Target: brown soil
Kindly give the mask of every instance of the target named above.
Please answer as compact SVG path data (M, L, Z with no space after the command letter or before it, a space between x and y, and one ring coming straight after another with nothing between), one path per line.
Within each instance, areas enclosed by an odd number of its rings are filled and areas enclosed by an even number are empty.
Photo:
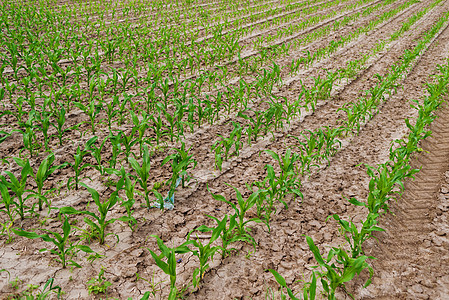
M89 264L81 253L74 259L84 267L80 269L62 269L50 253L40 253L39 249L51 246L45 242L17 237L10 243L0 236L0 269L7 269L11 274L0 273L0 300L25 290L27 283L43 286L50 277L66 292L65 299L98 299L106 297L87 295L87 281L98 274L101 267L105 268L105 277L113 284L108 289L108 297L137 299L154 286L157 291L154 299L167 299L170 279L158 269L148 249L158 252L154 235L158 235L169 245L178 245L184 242L188 233L201 225L213 225L207 214L220 218L233 212L228 205L213 199L209 191L222 195L227 199L235 200L235 193L228 183L246 192L245 184L265 178L265 164L275 164L271 157L261 151L268 148L280 154L296 144L288 135L298 136L300 132L338 123L337 109L354 100L375 84L374 74L384 75L388 69L407 49L411 49L422 36L449 7L449 1L445 1L425 16L405 35L371 60L355 80L344 82L335 88L332 99L322 101L314 112L306 113L284 130L260 140L250 148L246 143L239 157L234 157L224 163L222 172L214 170L211 146L217 139L217 134L228 135L232 128L231 121L241 120L233 115L222 118L219 124L205 125L184 138L199 164L192 172L194 178L187 188L178 190L175 196L175 209L171 211L148 210L139 206L144 199L138 198L134 215L138 220L137 230L132 231L121 221L108 226L107 232L116 234L120 242L111 234L103 247L94 241L90 247L104 256ZM418 61L414 68L402 82L402 87L381 107L379 112L363 127L358 136L342 139L343 147L331 160L329 165L324 165L314 171L311 176L302 178L304 199L288 199L289 209L279 206L271 222L271 233L263 224L254 224L251 232L257 244L255 251L249 244L237 243L234 252L224 259L216 255L199 288L186 294L186 299L265 299L271 289L278 298L278 285L267 269L275 269L285 277L289 286L298 287L298 281L308 276L315 262L303 235L311 236L321 250L344 243L335 223L325 219L335 213L357 222L364 216L362 211L347 202L346 197L366 198L369 178L363 164L375 165L387 161L390 142L405 136L407 129L404 119L416 117L416 112L410 105L412 99L421 99L425 90L424 84L449 55L449 27L446 27ZM348 290L358 299L449 299L448 217L449 205L449 105L440 109L438 118L431 127L434 135L423 143L423 152L416 157L415 166L422 167L415 180L406 183L404 195L391 207L393 214L384 216L379 223L387 232L376 234L377 240L368 241L365 249L378 260L370 261L375 271L374 282L366 289L361 289L361 278L348 285ZM298 97L300 81L307 82L307 77L325 73L322 68L337 69L345 66L346 61L358 58L379 39L387 37L401 26L402 22L431 1L422 1L348 45L294 77L283 74L289 84L276 92L277 96ZM51 200L56 208L67 206L84 210L91 197L87 190L69 191L63 186L60 193ZM77 145L82 145L93 135L89 132L83 136L71 131L70 141L60 148L56 142L51 145L56 155L56 163L71 162ZM54 212L49 216L43 211L41 216L16 222L15 226L28 230L36 229L59 230L61 224ZM177 287L188 286L198 262L191 253L178 256ZM167 180L170 172L167 166L160 166L168 151L164 149L153 156L150 182ZM2 144L1 157L8 158L19 155L22 144L20 135L15 134ZM84 175L92 178L87 184L97 189L102 197L108 197L114 189L104 186L105 181L94 169L87 169ZM312 51L337 37L367 23L372 16L368 17L306 47ZM56 172L47 188L57 187L59 182L66 183L73 170L65 169ZM72 110L68 121L74 124L88 119L78 110ZM281 61L282 66L302 54L302 49L290 52L287 59ZM15 163L0 166L1 171L10 170L17 175L19 168ZM109 217L121 217L126 211L117 205ZM101 125L97 134L102 140L107 134L107 126ZM32 160L35 171L45 155L41 154ZM20 279L17 291L8 283L16 278ZM3 116L2 124L10 124L14 118ZM345 299L350 297L340 291L338 298ZM83 218L71 217L81 226ZM124 124L123 129L129 129L132 124ZM167 143L167 150L177 143ZM207 242L208 234L199 236Z

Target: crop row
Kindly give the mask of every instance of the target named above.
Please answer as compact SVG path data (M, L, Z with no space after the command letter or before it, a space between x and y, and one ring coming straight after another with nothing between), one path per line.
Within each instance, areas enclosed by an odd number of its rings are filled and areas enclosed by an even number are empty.
M85 252L92 261L100 256L88 244L97 239L103 245L110 237L119 237L108 229L114 222L123 222L134 232L138 223L134 211L138 201L146 208L173 209L176 190L187 187L192 178L192 171L198 163L193 154L195 150L187 147L183 140L189 130L192 134L205 123L216 125L228 116L233 117L232 130L229 135L220 135L211 145L210 151L215 156L215 168L221 170L224 161L238 155L246 142L250 146L269 134L281 133L286 125L296 121L304 110L316 110L318 101L330 99L335 83L356 76L369 60L409 30L420 19L443 1L437 0L423 8L404 22L401 27L388 38L379 42L360 59L348 62L347 67L314 79L310 88L300 80L301 90L296 100L280 97L278 91L285 86L282 71L286 69L293 75L303 66L307 66L334 53L339 49L413 6L417 1L409 1L390 9L393 1L365 6L366 1L358 1L361 10L332 24L333 28L319 29L305 36L310 42L380 9L379 15L367 20L367 25L358 27L339 41L317 50L285 67L274 62L270 68L260 68L270 61L288 53L289 49L267 54L254 65L243 57L237 63L248 71L236 75L253 74L252 78L240 76L231 84L224 68L221 79L212 70L192 80L184 80L172 70L167 73L161 72L157 64L143 78L137 67L141 62L141 56L125 68L104 68L105 60L98 45L79 45L74 61L61 63L64 51L56 39L46 48L44 40L37 40L26 47L15 47L13 41L21 38L11 30L2 32L2 44L9 46L9 55L3 55L0 94L3 120L8 120L0 134L0 143L21 137L24 148L19 151L19 157L2 157L3 163L13 167L0 176L0 189L3 205L0 209L7 220L2 225L2 233L12 242L13 234L39 240L55 245L50 252L58 258L62 267L81 267L77 252ZM358 132L363 124L373 115L440 29L445 25L449 15L446 14L412 51L406 53L376 85L356 103L349 103L341 108L347 115L338 127L323 126L314 131L306 130L294 137L298 146L282 155L269 150L265 150L278 164L266 166L264 178L247 184L249 198L234 188L238 204L212 193L213 198L229 205L233 213L220 219L210 216L216 223L216 227L201 226L189 233L184 243L177 247L169 248L159 237L155 237L161 254L148 250L162 271L170 276L170 298L174 299L186 290L177 290L175 253L190 253L198 258L199 264L192 276L192 287L198 287L216 251L224 257L230 254L235 242L246 242L256 247L250 229L253 222L263 223L270 232L270 222L279 205L287 207L289 197L302 198L301 179L314 168L326 163L341 148L341 141L346 135ZM313 273L312 282L304 288L310 297L317 278L321 278L324 290L330 295L348 278L367 266L360 246L369 234L365 234L350 252L335 248L330 256L360 267L346 272L344 268L335 269L324 259L317 261L323 269ZM61 203L51 203L60 189L54 181L55 176L67 170L71 177L62 184L69 190L87 189L92 201L84 208L61 207ZM56 214L61 222L63 232L48 231L43 234L17 228L19 220L40 215L45 207L49 214ZM152 157L160 150L176 144L157 167L170 168L168 181L152 182L155 163ZM64 146L68 137L78 132L83 141L74 145L74 151L67 161L57 162L53 148ZM87 183L87 169L96 173L113 192L105 194ZM334 215L336 220L354 236L354 226ZM212 236L206 244L196 235L202 232L211 232ZM120 206L126 211L117 218L111 218L111 211ZM376 226L377 210L367 222L370 231ZM309 237L307 241L317 260L322 257ZM256 217L247 219L249 210L256 210ZM72 120L77 112L82 118L83 122ZM76 216L82 216L81 225L76 226ZM350 200L355 204L371 207L361 202ZM44 151L49 153L45 159L40 160ZM441 87L436 96L446 91ZM142 45L135 45L134 54ZM334 274L340 276L336 285ZM356 6L346 6L352 11ZM168 60L174 53L167 53ZM405 177L413 175L405 172Z
M369 211L366 219L361 220L361 226L357 226L351 221L347 221L335 214L330 217L337 221L349 248L341 247L332 247L327 255L322 255L310 236L305 238L318 264L312 272L311 281L305 283L302 289L304 299L315 299L317 291L317 280L320 279L323 290L329 299L335 299L335 293L338 287L344 288L346 283L367 268L369 272L369 278L364 286L370 285L373 274L373 270L366 260L375 258L364 255L363 243L372 237L374 232L383 230L378 224L377 218L388 211L388 202L393 198L399 198L403 190L403 183L406 178L412 178L420 169L413 169L410 162L414 154L420 152L419 142L432 134L426 127L436 118L434 113L443 102L443 95L447 95L449 82L449 60L446 65L438 66L438 73L435 77L435 83L427 83L427 94L422 103L416 100L412 100L415 104L414 108L418 111L418 118L413 126L408 118L405 121L410 131L407 138L395 140L390 150L389 161L374 167L366 165L368 174L370 178L368 196L365 203L352 198L348 201L357 206L365 207ZM408 68L411 62L419 56L422 50L433 38L447 22L448 14L446 14L425 36L412 51L406 51L400 64L391 67L391 73L384 78L381 84L388 85L394 75L400 76L402 68ZM287 287L284 278L274 270L270 270L282 288L286 288L288 296L292 299L298 299L291 289Z

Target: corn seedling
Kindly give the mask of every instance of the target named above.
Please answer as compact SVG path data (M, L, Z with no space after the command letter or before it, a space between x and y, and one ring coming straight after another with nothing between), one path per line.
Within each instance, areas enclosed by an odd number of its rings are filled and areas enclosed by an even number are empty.
M56 294L56 295L59 300L64 293L61 287L59 286L53 286L54 280L54 278L49 278L45 284L42 288L42 290L39 290L39 286L37 285L29 284L27 285L27 289L25 291L21 292L17 299L42 300L49 299L52 293Z
M87 283L88 291L89 294L96 294L105 293L107 292L107 288L111 286L112 284L111 282L107 281L105 276L104 275L105 269L106 268L102 267L98 275L98 277L91 278Z
M213 228L211 237L208 243L204 245L199 238L191 240L190 237L193 231L189 233L187 237L187 241L199 250L192 250L192 255L197 256L200 262L200 266L194 270L193 277L193 284L196 288L202 279L206 271L209 267L208 261L213 259L216 252L222 248L219 246L212 246L212 243L219 238L226 225L227 219L225 218L217 224L217 227ZM195 230L202 232L209 231L209 228L201 226Z
M42 239L43 241L52 243L56 246L57 250L51 249L49 250L45 248L38 250L41 252L49 251L59 257L58 261L61 263L64 269L68 264L80 268L82 267L77 263L71 259L67 259L67 256L72 256L75 250L80 250L87 253L91 253L95 252L89 247L84 245L73 245L69 240L69 236L71 232L71 226L68 220L68 216L64 216L64 220L62 228L64 233L62 235L58 233L49 230L45 230L48 234L39 235L34 232L28 232L26 231L13 229L13 232L17 235L25 237L31 239ZM54 238L50 237L49 234L51 234Z
M209 215L205 215L214 220L217 224L217 226L223 223L225 224L222 231L221 230L220 236L222 243L220 250L222 255L222 260L234 249L232 248L228 249L231 244L238 241L242 241L252 243L252 240L238 235L236 232L237 220L236 222L237 215L232 215L230 218L226 214L221 221L217 218ZM203 232L213 231L215 228L210 228L202 224L197 230L201 230ZM228 223L228 218L230 219Z
M287 300L286 295L284 295L283 290L285 288L290 299L295 300L300 300L287 285L287 284L284 278L276 271L271 269L267 270L270 271L275 278L275 279L281 287L281 294L280 296L282 300ZM310 283L306 283L303 288L303 299L306 300L315 300L316 294L316 285L317 281L316 277L315 272L312 272L312 278Z
M300 190L301 182L294 170L294 164L300 157L296 154L292 154L289 148L286 153L283 157L270 150L264 150L278 162L281 169L279 176L276 176L273 166L269 165L266 165L267 175L263 181L259 181L253 182L251 186L256 186L259 192L257 202L256 200L257 213L259 217L266 225L269 231L271 230L270 223L271 215L276 212L275 201L278 201L283 204L286 209L288 206L284 199L287 195L292 194L298 197L304 197Z
M285 156L280 156L274 152L270 150L265 150L265 152L278 162L281 170L279 177L274 176L274 171L271 167L271 172L269 172L268 180L272 190L276 190L276 186L279 185L279 191L277 197L280 202L287 208L287 204L283 201L284 197L288 194L294 194L298 197L304 198L299 189L301 186L301 181L297 176L294 171L294 163L300 159L299 155L291 153L291 149L287 149Z
M224 202L230 205L234 209L235 213L234 215L237 221L236 230L239 237L252 242L255 248L255 241L253 237L249 234L250 230L248 223L255 221L259 221L259 218L253 218L245 221L245 216L247 211L249 210L255 205L258 198L259 191L253 192L245 201L242 195L238 189L232 186L231 186L235 191L238 203L238 207L233 203L225 199L222 195L218 195L214 194L209 191L214 199L220 201Z
M120 134L116 135L113 135L111 131L108 136L108 138L112 145L112 155L109 161L109 166L111 169L115 169L116 167L118 157L122 151L121 148L120 138Z
M51 209L51 205L47 198L47 195L56 189L51 189L45 192L43 192L44 183L48 178L51 175L57 170L65 167L69 164L65 163L60 165L53 166L55 158L53 152L44 159L40 165L36 174L32 174L35 180L38 190L34 195L38 200L38 205L39 211L41 211L43 202L45 202L50 210Z
M8 171L4 171L8 176L10 181L8 182L4 176L0 175L0 178L2 187L1 189L3 202L8 206L7 213L11 221L13 217L11 209L11 205L15 205L14 210L20 217L22 221L25 217L25 212L33 212L33 209L25 205L25 201L30 197L24 197L24 194L29 191L24 188L26 188L27 180L28 176L32 176L33 172L29 162L29 160L24 161L18 158L14 158L14 161L22 168L21 173L20 180L12 173ZM16 195L12 199L9 195L9 191L6 190L6 188L12 191ZM17 196L17 201L13 201L15 197Z
M119 142L124 148L123 152L125 156L125 161L129 161L130 154L132 153L132 148L137 142L138 144L138 139L134 136L138 129L137 127L133 127L129 135L126 135L123 131L119 130L119 134L117 134L121 137L119 138Z
M50 125L54 127L55 128L57 133L56 135L59 141L59 145L62 146L63 144L63 137L65 133L75 129L79 127L80 124L75 125L70 127L64 128L66 121L66 110L65 108L61 106L55 113L56 118L56 122L50 122Z
M86 217L84 218L84 222L93 229L91 232L94 236L98 238L100 244L105 244L105 237L108 235L114 235L118 238L116 234L111 233L106 235L105 230L108 225L115 222L117 220L128 222L130 221L128 217L121 217L117 219L113 218L106 221L106 217L108 213L114 206L118 201L118 190L114 191L111 195L108 200L104 201L100 201L100 196L98 192L94 189L89 187L86 184L82 183L80 185L84 187L88 190L91 195L93 200L97 207L99 215L88 211L81 211L77 210L72 207L64 207L60 209L60 212L64 214L73 214L75 215L80 214L89 216L93 218L97 223Z
M97 104L92 100L90 100L89 104L85 105L79 102L75 102L74 105L84 112L89 117L91 129L93 134L95 134L95 129L97 118L102 108L102 104Z
M148 186L148 180L150 176L149 172L151 167L150 164L150 155L149 151L148 146L144 145L144 149L142 157L142 165L141 165L133 158L129 158L129 163L134 170L137 174L137 181L142 188L143 190L146 203L146 205L149 210L150 206L149 194L151 191Z
M388 206L387 202L391 199L390 195L394 187L397 186L402 190L404 186L402 182L404 178L413 178L413 175L419 171L418 169L414 169L402 162L399 164L392 164L388 162L384 164L378 165L377 169L366 164L368 174L371 178L369 185L369 194L366 202L360 202L354 198L350 198L349 202L358 206L364 206L368 208L370 213L378 214L381 210L388 211Z
M83 165L83 158L89 154L93 144L95 143L98 138L96 136L90 139L89 139L85 146L85 147L82 151L79 145L74 156L74 163L68 163L73 169L75 173L75 176L69 178L67 185L68 189L69 189L73 188L73 184L76 190L78 190L79 183L82 170L92 165L85 163ZM71 182L74 181L73 183Z
M1 202L4 206L4 208L0 209L0 211L5 213L8 216L10 224L14 222L17 205L14 201L14 197L11 197L10 193L9 193L6 181L4 181L4 177L0 177L0 195L2 196L2 200ZM5 230L6 226L6 225L2 226Z
M319 277L324 291L328 299L332 300L336 299L335 295L336 289L340 287L345 289L345 283L353 279L355 275L359 275L362 270L368 269L370 276L365 285L366 288L371 282L373 274L373 268L365 261L368 259L372 259L374 258L363 255L353 258L349 257L344 249L333 247L329 252L327 258L323 258L318 249L311 238L307 236L306 239L310 249L319 265L315 269L314 273ZM331 263L332 259L336 262Z
M98 171L99 171L100 175L105 175L107 169L103 166L102 162L101 153L108 138L106 137L98 148L95 144L98 138L94 136L94 142L89 144L89 148L86 150L90 151L90 155L95 159L96 163L95 165L90 165Z
M38 148L37 142L36 131L36 125L34 125L35 118L35 113L36 112L32 111L29 113L29 117L28 120L24 123L20 123L21 127L24 127L24 130L17 129L16 131L18 131L22 133L22 137L24 146L30 153L30 157L33 157L35 148Z
M167 247L161 239L155 235L151 235L157 239L157 244L162 254L158 255L156 253L149 249L151 255L155 261L158 267L166 274L170 276L170 293L168 297L169 300L173 300L177 299L178 290L176 286L176 278L177 276L176 271L176 267L177 263L176 254L183 254L191 252L191 251L186 245L190 243L189 241L177 247L171 248ZM167 262L163 262L162 258L167 258Z
M168 156L162 161L162 166L171 161L172 175L170 179L166 182L169 186L169 191L168 198L171 200L173 197L176 188L179 184L178 179L181 179L182 187L185 188L185 183L190 181L190 177L187 173L187 169L192 163L193 165L192 169L196 167L197 161L191 158L194 155L189 155L190 148L186 150L184 141L183 141L180 149L175 148L171 149L177 152Z
M1 229L0 234L0 236L5 236L6 238L6 239L5 243L8 244L15 240L12 234L12 230L14 223L14 221L8 221L4 223L2 223L0 222ZM0 211L4 211L2 210L0 210Z
M237 157L239 154L239 152L242 145L241 139L242 133L243 128L237 123L233 122L234 129L231 133L229 138L226 138L220 135L219 136L221 139L215 142L212 147L211 147L215 154L215 165L221 172L223 161L227 161L230 156L235 154ZM230 149L234 146L234 152L230 153Z
M120 175L121 177L117 184L117 190L123 189L125 192L127 199L128 200L121 199L121 206L126 208L127 214L127 215L129 219L128 223L129 227L133 230L135 227L137 223L137 221L132 215L134 211L132 209L135 202L134 194L135 192L135 186L137 182L132 183L128 173L127 174L123 166L122 167L120 171Z
M246 132L248 136L248 143L251 147L252 142L257 142L257 140L259 136L263 136L262 132L265 130L266 126L264 127L265 112L263 111L259 111L253 110L254 116L251 117L241 112L238 113L238 116L243 118L251 122L246 129Z
M349 245L351 249L351 257L355 259L364 253L362 247L363 243L367 240L372 237L372 233L375 231L384 231L383 229L377 226L377 220L378 214L369 213L367 217L364 221L362 219L362 227L360 232L352 221L351 222L341 219L336 213L332 216L335 220L339 222L340 226L340 231Z

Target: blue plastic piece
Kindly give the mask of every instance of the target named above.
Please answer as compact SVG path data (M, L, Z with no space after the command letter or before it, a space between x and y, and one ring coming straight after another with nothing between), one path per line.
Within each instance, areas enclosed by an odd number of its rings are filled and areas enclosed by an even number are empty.
M163 208L166 209L172 210L174 207L174 193L169 199L169 194L163 199L164 203ZM182 179L180 176L176 181L175 185L175 189L178 187ZM160 204L161 203L155 203L152 207L161 209Z

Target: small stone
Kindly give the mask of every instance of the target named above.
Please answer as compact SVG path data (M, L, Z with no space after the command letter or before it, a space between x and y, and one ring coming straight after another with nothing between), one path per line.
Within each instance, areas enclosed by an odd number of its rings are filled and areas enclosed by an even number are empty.
M412 289L414 291L417 293L423 293L423 289L422 289L421 285L417 284L413 286Z
M434 237L433 240L434 245L435 245L439 247L443 246L442 245L442 241L441 238L437 237Z
M321 223L316 220L311 220L313 221L309 222L310 225L317 228L318 229L322 228L322 227Z
M425 279L420 282L423 286L424 286L428 288L434 288L435 284L429 279Z
M439 236L445 236L446 234L446 232L442 230L437 230L439 231L435 231L435 234Z
M323 238L324 236L324 241L327 242L331 241L332 240L332 236L329 232L325 232Z

